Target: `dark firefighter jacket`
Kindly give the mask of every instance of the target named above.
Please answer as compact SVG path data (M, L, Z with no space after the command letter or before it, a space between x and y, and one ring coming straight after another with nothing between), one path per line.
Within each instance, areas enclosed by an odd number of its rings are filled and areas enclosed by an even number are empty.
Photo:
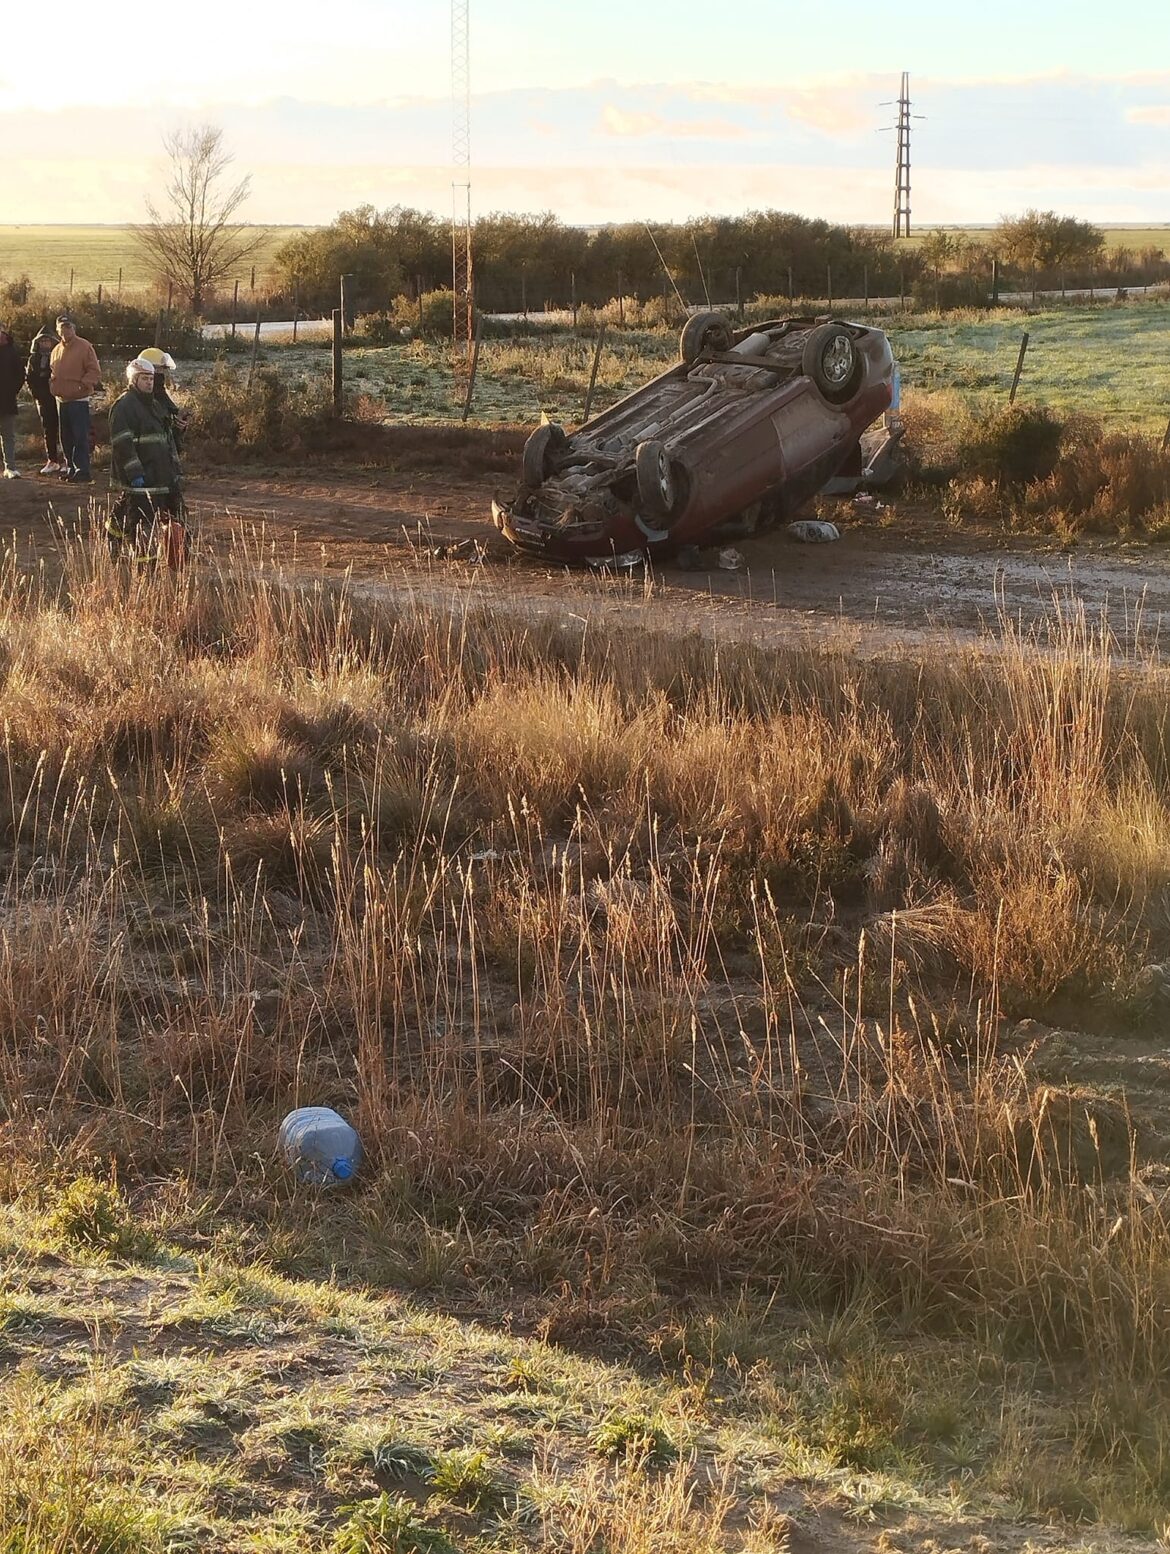
M118 399L111 410L109 421L112 483L125 488L130 488L136 478L144 479L146 493L159 494L174 490L181 482L181 471L177 452L165 407L152 397L130 388Z

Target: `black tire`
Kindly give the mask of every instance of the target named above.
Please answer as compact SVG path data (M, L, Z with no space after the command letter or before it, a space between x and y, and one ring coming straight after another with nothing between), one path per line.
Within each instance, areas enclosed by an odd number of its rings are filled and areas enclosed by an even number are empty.
M846 403L860 388L864 373L864 361L850 332L841 325L831 323L818 326L809 335L802 352L802 372L812 379L818 390L827 401L835 404Z
M557 423L546 423L533 431L525 443L522 456L522 476L524 485L536 490L552 472L552 464L555 456L564 446L567 440L563 430Z
M680 492L674 469L664 444L660 441L652 439L638 443L635 454L635 469L639 501L644 515L659 518L669 518L679 505Z
M730 351L734 338L731 324L725 315L714 310L696 314L689 319L681 331L679 349L680 360L689 365L705 351Z

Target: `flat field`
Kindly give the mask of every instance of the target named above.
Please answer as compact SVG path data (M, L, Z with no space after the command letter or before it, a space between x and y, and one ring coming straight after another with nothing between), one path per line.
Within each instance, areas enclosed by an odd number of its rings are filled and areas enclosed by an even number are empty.
M1170 417L1170 301L1144 299L1130 303L1059 307L1033 313L1020 310L878 318L891 335L906 387L913 391L955 390L971 402L985 405L1007 399L1024 329L1031 338L1018 396L1021 401L1100 416L1113 425L1160 433ZM581 420L592 364L595 340L564 329L534 336L483 341L471 419L484 424L535 423L543 413L573 425ZM456 384L447 347L421 341L378 348L356 345L346 351L347 390L364 397L366 413L415 424L449 420L457 414ZM601 354L594 403L597 411L665 369L676 359L677 336L664 331L609 332ZM293 379L314 379L329 371L329 356L326 344L264 345L261 356ZM189 382L209 369L206 363L184 368Z
M132 289L148 285L151 279L150 270L136 246L131 229L126 226L82 225L0 225L0 282L27 274L38 288L53 291L68 286L72 269L75 291L95 290L100 282L106 289L116 287L121 267L124 287ZM268 227L269 239L255 259L258 276L263 273L276 249L285 241L303 231L302 227ZM251 260L237 272L241 281L250 280Z
M1116 226L1102 225L1106 249L1120 248L1137 251L1152 247L1170 251L1170 223L1143 227ZM995 229L994 225L958 226L943 224L941 229L956 236L961 236L975 243L986 242ZM910 238L902 240L908 247L916 247L939 227L924 224Z

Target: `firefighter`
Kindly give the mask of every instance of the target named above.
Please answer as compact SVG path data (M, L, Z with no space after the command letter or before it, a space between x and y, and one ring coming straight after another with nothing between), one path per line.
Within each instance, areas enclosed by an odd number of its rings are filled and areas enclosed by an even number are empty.
M182 452L182 436L188 424L188 418L171 397L169 390L174 382L173 375L176 369L176 363L169 353L156 346L145 348L139 355L139 359L150 362L155 368L153 393L156 400L167 412L177 451Z
M181 467L167 410L154 396L155 364L139 356L126 367L127 388L111 409L109 421L111 452L111 486L120 493L111 505L108 532L112 555L119 556L128 550L139 559L155 559L150 553L152 538L163 539L168 565L180 565L185 552ZM161 521L165 527L156 535L156 526Z

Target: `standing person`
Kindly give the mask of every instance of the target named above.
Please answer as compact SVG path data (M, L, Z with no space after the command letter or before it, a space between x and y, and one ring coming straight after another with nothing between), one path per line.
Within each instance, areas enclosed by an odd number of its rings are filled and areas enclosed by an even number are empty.
M183 433L187 430L188 418L172 398L169 391L174 382L173 375L177 366L171 355L154 345L139 352L139 359L150 362L154 368L154 398L166 412L177 451L181 454L183 449Z
M64 313L56 321L60 342L51 355L51 388L58 405L62 451L67 469L61 478L71 483L86 484L91 482L90 457L90 398L100 384L101 368L93 346L77 334L75 323L71 315Z
M25 380L25 368L10 332L4 326L0 326L0 454L3 464L3 476L10 479L19 478L19 472L16 467L16 431L17 397Z
M45 325L32 342L27 363L27 387L35 402L41 423L46 459L40 475L51 475L63 473L65 469L60 460L58 407L50 386L52 352L59 342L55 329L50 325Z
M143 559L154 559L145 553L153 523L161 519L166 523L164 538L168 565L179 566L185 558L185 530L183 526L180 463L166 408L154 397L155 368L151 362L140 357L129 363L126 369L127 388L110 411L111 485L120 492L111 508L108 530L111 551L116 557L127 550Z

